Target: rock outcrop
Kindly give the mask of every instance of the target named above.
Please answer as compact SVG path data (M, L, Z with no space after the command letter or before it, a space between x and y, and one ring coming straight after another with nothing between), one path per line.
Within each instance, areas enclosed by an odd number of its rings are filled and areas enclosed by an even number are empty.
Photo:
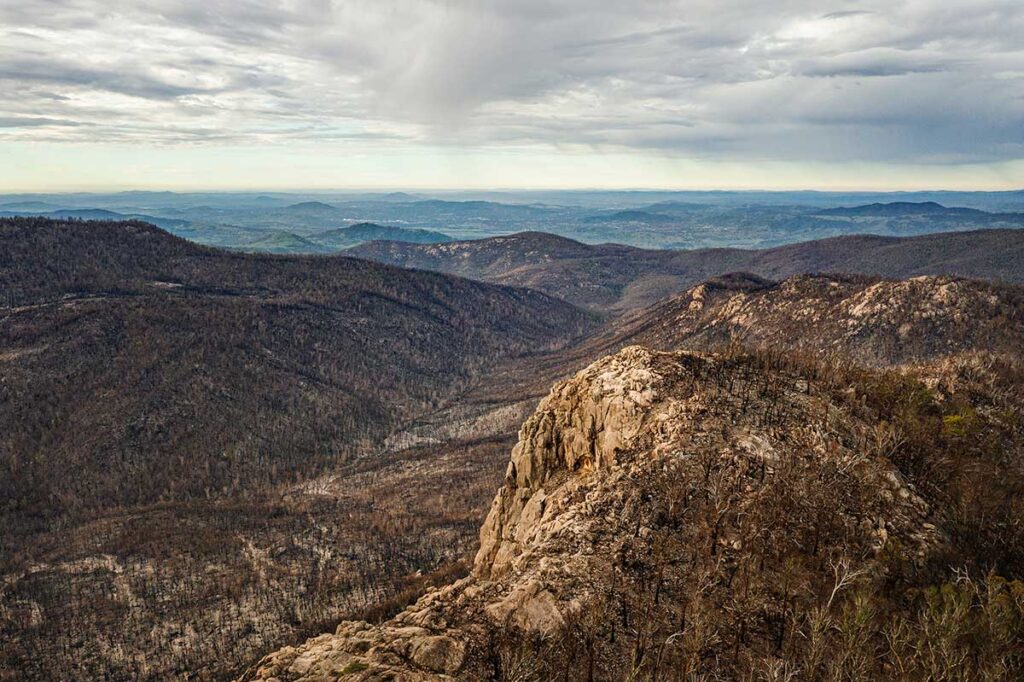
M498 493L481 531L481 547L475 562L475 574L483 578L497 578L507 573L522 550L536 542L536 533L547 510L553 509L558 500L549 496L562 487L564 474L574 472L582 476L612 469L619 451L632 445L649 419L657 419L659 415L652 414L662 379L653 366L651 353L639 347L630 347L604 362L598 363L580 373L575 380L558 385L522 427L507 470L505 484Z
M651 348L708 350L735 342L751 347L810 351L816 354L840 354L858 363L879 367L922 361L975 350L1016 354L1024 344L1024 288L949 277L924 276L903 280L882 280L873 277L830 275L798 275L776 283L749 275L733 274L705 282L613 324L610 330L592 340L591 351L607 351L629 344L641 344Z
M375 680L480 679L496 677L512 663L504 643L510 632L516 641L567 641L559 633L594 633L616 627L633 628L625 604L642 604L652 627L679 618L671 609L685 602L732 619L754 594L794 602L826 586L840 567L868 566L896 543L910 560L941 539L941 532L928 522L929 508L878 449L864 449L876 427L800 377L744 359L651 351L635 345L597 362L553 389L522 427L504 480L481 531L481 545L470 577L431 592L386 623L343 622L336 631L271 654L245 675L244 680ZM771 615L743 616L742 638L769 637ZM802 577L800 591L785 582L798 571ZM752 556L761 561L755 575L747 570ZM614 613L595 623L592 613Z

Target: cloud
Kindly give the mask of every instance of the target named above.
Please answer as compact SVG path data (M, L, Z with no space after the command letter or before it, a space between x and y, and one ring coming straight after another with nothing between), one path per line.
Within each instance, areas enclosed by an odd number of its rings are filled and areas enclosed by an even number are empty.
M0 116L0 128L21 128L44 127L65 127L63 126L76 127L84 124L75 121L40 117L20 116Z
M922 50L908 51L889 48L870 48L865 50L832 56L816 57L794 63L794 70L803 75L815 77L883 77L921 73L952 71L964 67L963 58L951 57L942 53Z
M1020 158L1024 117L1024 8L1018 0L880 0L821 2L808 0L752 1L480 0L474 3L439 0L152 0L44 0L0 6L0 83L9 94L0 105L0 140L120 141L156 144L346 142L367 153L393 145L436 145L480 149L529 146L585 153L587 149L629 151L712 159L989 162Z
M172 100L184 96L216 91L216 89L177 84L151 75L143 71L133 71L130 65L101 68L82 67L68 61L57 59L13 59L0 67L0 80L16 81L22 84L43 83L75 89L84 89L121 94L139 98Z
M845 10L843 11L830 12L822 15L822 18L827 19L841 19L856 16L861 16L871 14L871 12L860 10Z

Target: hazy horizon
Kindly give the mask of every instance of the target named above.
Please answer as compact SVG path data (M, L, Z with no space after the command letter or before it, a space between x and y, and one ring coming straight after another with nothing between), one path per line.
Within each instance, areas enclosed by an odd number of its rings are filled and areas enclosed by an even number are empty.
M190 187L176 188L158 187L150 188L118 187L87 189L46 189L15 191L0 187L0 202L12 197L49 196L87 196L108 197L137 194L212 195L257 195L345 197L396 194L407 194L419 198L446 198L454 201L490 195L507 195L511 197L538 194L748 194L804 194L876 196L880 195L983 194L1024 193L1024 186L961 188L945 186L898 189L869 187L829 188L795 186L791 188L753 187L652 187L537 186L425 187L384 185L380 186L314 187Z

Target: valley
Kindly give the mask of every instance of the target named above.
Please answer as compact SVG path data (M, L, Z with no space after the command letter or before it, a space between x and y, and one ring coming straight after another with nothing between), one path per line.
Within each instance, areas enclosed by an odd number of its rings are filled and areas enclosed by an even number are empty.
M188 670L215 679L283 636L371 605L398 590L406 576L456 561L473 530L477 501L408 500L409 514L373 494L376 483L330 498L294 499L293 488L323 473L387 465L383 441L408 422L457 398L498 360L557 349L596 325L592 316L543 294L341 258L314 261L227 253L199 247L143 223L80 223L30 219L0 222L0 277L7 306L0 310L3 384L0 400L4 566L2 667L44 679L74 675L156 680ZM354 569L333 558L339 550L352 558ZM437 517L429 522L421 505L434 506ZM53 646L44 656L30 655L38 646ZM64 587L70 581L75 599L69 603ZM282 617L294 624L283 630L275 625ZM137 628L111 626L125 618Z
M495 489L518 500L517 486L565 498L551 514L574 513L577 488L622 505L621 477L656 486L636 491L668 503L649 468L646 410L666 411L670 440L683 438L698 460L711 448L790 448L788 429L832 414L815 429L853 458L885 423L900 423L897 448L842 476L861 491L842 512L809 500L808 514L902 517L870 481L893 474L932 510L915 525L884 527L902 542L929 523L948 535L933 551L952 552L979 577L990 569L1007 579L1018 579L1020 545L1010 526L1019 476L1019 353L1024 344L1023 289L951 275L1020 282L1015 232L981 231L905 239L846 238L763 251L662 252L580 243L540 233L440 245L374 244L335 256L250 255L198 246L145 223L15 218L0 222L2 400L4 496L0 679L96 678L293 679L345 669L431 678L451 663L461 676L491 675L469 665L515 660L524 642L571 617L560 600L576 590L531 562L546 556L593 586L594 599L631 599L614 608L646 608L643 593L608 591L593 574L626 550L618 522L571 536L608 538L578 567L556 536L502 545L510 519L484 521ZM626 373L600 390L623 420L587 427L570 402L546 409L574 432L551 431L566 447L521 463L526 448L545 449L536 406L555 384L596 362L571 384L582 400L607 365ZM531 654L550 674L566 648L619 671L640 634L616 637L573 621L573 637ZM935 477L941 451L914 451L951 423L940 443L960 449L959 426L995 449L951 479ZM795 618L825 586L831 560L869 571L838 546L819 555L779 554L777 567L801 561L810 601L786 616ZM771 631L759 619L750 637L720 645L750 653L730 666L753 665ZM480 618L461 595L478 582L484 612L539 614L540 622ZM682 549L701 545L637 511L658 542ZM644 402L623 409L653 372L669 401L656 409ZM758 460L748 453L719 471L729 485L744 486ZM528 556L495 583L478 538L506 563L521 550ZM800 486L834 466L831 453L790 474L787 485ZM697 421L672 421L689 394L715 409ZM938 557L916 567L910 585L947 580ZM739 598L707 555L685 559L711 572L723 599ZM932 389L926 406L906 402L904 372ZM650 641L670 636L668 611L651 621ZM335 636L257 660L278 648L338 629ZM430 641L433 659L392 654ZM606 433L590 455L569 453L593 434ZM356 259L362 249L415 270ZM844 274L872 266L905 280ZM511 452L521 475L514 486L502 478ZM487 644L464 636L461 624L489 632ZM982 478L992 496L963 497ZM956 494L956 520L937 512ZM727 565L742 566L751 555L732 550ZM439 606L404 608L425 593ZM683 574L671 574L675 590L692 590ZM684 665L707 671L707 651ZM418 628L411 644L395 629ZM626 586L648 580L626 571ZM436 629L438 607L449 625Z

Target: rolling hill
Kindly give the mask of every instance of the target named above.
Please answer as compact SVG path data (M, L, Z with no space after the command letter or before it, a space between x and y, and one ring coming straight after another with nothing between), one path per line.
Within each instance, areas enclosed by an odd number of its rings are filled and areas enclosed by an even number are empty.
M929 216L947 218L958 218L964 220L990 220L994 222L1002 220L1022 220L1021 214L1014 214L992 213L973 208L957 207L948 207L933 201L926 202L899 202L877 203L848 207L839 207L820 210L815 214L825 216L856 217L882 217Z
M257 253L286 254L307 253L311 254L320 253L329 253L335 250L312 240L286 231L272 231L262 234L256 239L247 243L239 248L240 250Z
M258 237L236 248L243 251L284 255L313 254L333 253L342 249L354 247L366 242L378 240L386 240L407 243L429 244L450 242L452 238L436 231L377 225L373 223L358 223L345 227L316 232L303 236L283 230L257 232ZM316 207L310 210L321 210Z
M282 210L291 212L306 213L315 213L332 212L336 210L336 207L326 203L318 201L309 201L305 202L301 202L285 206Z
M33 504L14 503L15 514L40 505L51 515L60 515L69 485L80 508L201 494L204 488L240 488L248 478L261 479L270 465L285 470L368 449L399 421L414 416L471 379L497 358L539 351L562 344L591 326L587 316L568 304L539 293L390 267L350 258L304 259L233 254L199 247L142 223L73 223L28 219L0 221L0 282L7 297L0 342L4 350L4 412L6 452L46 451L45 461L28 457L5 483ZM220 473L198 471L192 459L212 452L224 453L226 464ZM304 424L305 435L284 432L276 408L290 404L285 420ZM79 471L74 479L47 480L69 466ZM45 411L37 402L47 395Z
M430 244L451 242L452 238L442 233L430 230L381 225L363 222L351 225L347 227L311 234L307 239L312 242L336 250L350 247L366 242L383 240L408 243Z

